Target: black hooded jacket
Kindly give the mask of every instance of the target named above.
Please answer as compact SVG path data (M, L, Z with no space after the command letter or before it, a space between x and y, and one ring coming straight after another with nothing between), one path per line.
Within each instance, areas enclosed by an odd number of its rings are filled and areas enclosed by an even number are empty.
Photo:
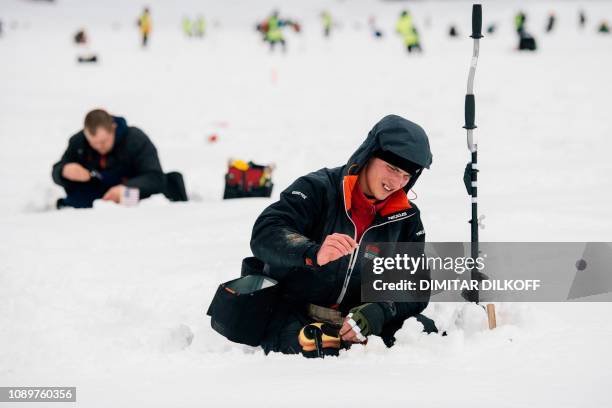
M308 266L305 258L314 259L325 237L333 233L342 233L355 237L355 227L346 209L344 194L344 177L358 174L376 150L386 150L426 168L430 166L432 158L427 137L421 126L395 115L389 115L379 121L369 133L367 138L351 157L346 165L331 169L325 168L301 177L281 193L280 200L266 208L255 222L250 243L253 254L267 264L266 273L280 281L284 297L296 304L311 303L326 306L338 304L341 311L346 312L361 303L360 272L367 243L394 242L424 242L425 235L418 208L410 202L410 207L385 216L377 214L373 224L363 233L355 257L346 256L322 266ZM419 313L427 306L427 302L396 303L397 319L401 320ZM414 175L404 189L406 193L414 184L420 174Z
M144 198L163 191L165 186L165 180L155 146L144 132L138 128L129 126L124 118L118 117L113 117L116 127L114 144L112 149L107 155L101 155L91 147L87 141L83 130L72 136L69 141L68 147L60 161L53 165L52 176L55 183L64 187L77 184L66 179L62 175L62 171L65 164L73 162L78 163L90 171L96 171L97 179L110 187L119 184L140 189L140 197Z

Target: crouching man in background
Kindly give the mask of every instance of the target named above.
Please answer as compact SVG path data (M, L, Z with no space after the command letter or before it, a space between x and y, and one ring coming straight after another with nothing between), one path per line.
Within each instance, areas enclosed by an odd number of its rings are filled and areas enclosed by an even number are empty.
M95 109L86 115L83 129L70 138L68 146L60 161L53 166L52 175L54 182L65 189L67 196L57 201L57 207L91 208L96 198L117 203L147 198L155 193L166 193L166 177L162 170L155 146L144 132L138 128L129 126L124 118L112 116L102 109ZM181 176L182 193L184 200L176 199L172 201L185 201L186 197Z
M424 324L426 331L436 331L433 321L421 315L428 302L391 302L363 303L361 299L361 269L367 264L367 245L382 242L425 242L425 235L418 208L408 200L407 194L425 168L429 168L432 158L426 132L418 125L396 115L389 115L376 124L366 139L344 166L322 169L299 178L281 194L280 200L264 210L255 223L250 243L254 255L266 264L263 273L280 282L281 303L273 314L261 344L266 352L301 353L305 356L337 355L339 350L353 343L364 343L368 335L378 335L390 347L395 341L394 335L408 317L415 317Z

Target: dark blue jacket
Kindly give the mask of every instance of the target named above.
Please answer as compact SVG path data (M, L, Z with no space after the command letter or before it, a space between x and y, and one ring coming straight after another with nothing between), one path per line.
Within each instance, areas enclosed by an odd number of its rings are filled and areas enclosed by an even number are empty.
M155 146L144 132L138 128L129 126L123 117L114 117L116 126L115 140L112 150L107 154L103 156L93 149L88 143L83 130L72 136L69 141L68 146L60 161L53 165L52 176L55 183L64 187L71 183L62 176L62 169L65 164L73 162L78 163L90 171L95 171L96 177L103 183L110 187L119 184L140 189L140 198L145 198L153 194L163 192L165 185L165 180Z

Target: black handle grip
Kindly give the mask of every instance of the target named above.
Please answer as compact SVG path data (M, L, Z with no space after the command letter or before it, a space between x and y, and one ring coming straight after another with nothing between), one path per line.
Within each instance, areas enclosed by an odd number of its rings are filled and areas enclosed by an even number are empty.
M476 129L475 120L475 99L473 94L467 94L465 98L465 124L464 129Z
M473 4L472 13L472 33L471 37L475 39L482 38L482 8L480 4Z

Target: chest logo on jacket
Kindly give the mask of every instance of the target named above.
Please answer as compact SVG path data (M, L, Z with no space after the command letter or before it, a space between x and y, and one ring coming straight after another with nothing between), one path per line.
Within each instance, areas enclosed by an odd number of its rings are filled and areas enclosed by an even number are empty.
M299 191L292 191L291 194L295 195L299 195L302 199L306 200L308 196L303 193Z
M387 217L387 221L389 221L396 220L396 219L404 217L408 215L406 211L400 213L391 215Z
M368 259L372 260L380 256L380 248L377 247L373 245L367 245L365 249L365 252L364 257Z

